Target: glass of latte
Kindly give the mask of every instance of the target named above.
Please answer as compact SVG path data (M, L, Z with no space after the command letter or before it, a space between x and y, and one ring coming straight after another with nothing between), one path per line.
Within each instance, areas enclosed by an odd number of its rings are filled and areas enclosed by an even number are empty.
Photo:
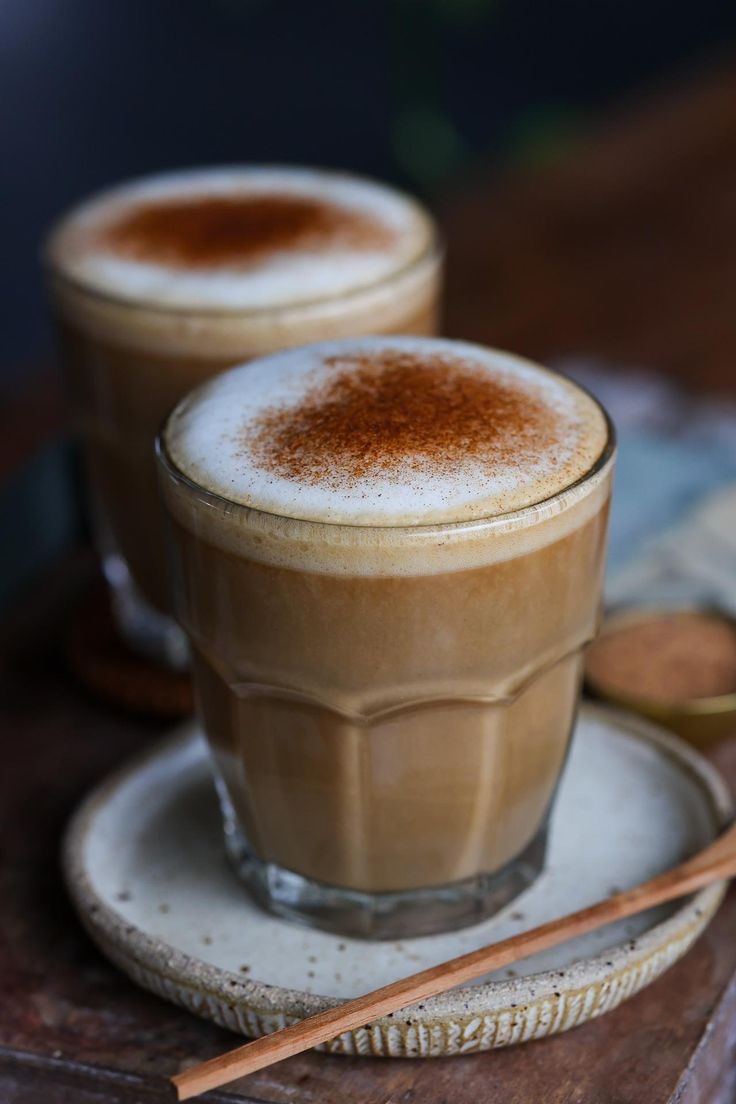
M375 337L324 343L286 351L224 373L184 398L169 417L157 443L161 485L171 523L177 614L191 642L198 706L210 746L224 816L226 847L256 898L274 912L320 927L372 938L428 933L477 922L496 911L533 881L543 868L549 812L565 759L577 709L583 652L597 628L614 448L610 424L600 406L573 382L515 356L459 342L427 338Z
M367 333L435 333L441 263L435 226L427 212L412 199L378 183L333 172L293 168L237 167L188 171L147 178L112 189L82 204L61 221L47 242L46 257L52 302L90 485L93 525L119 629L136 651L177 667L186 662L186 643L171 613L160 504L156 486L153 441L164 417L187 391L229 365L295 344Z

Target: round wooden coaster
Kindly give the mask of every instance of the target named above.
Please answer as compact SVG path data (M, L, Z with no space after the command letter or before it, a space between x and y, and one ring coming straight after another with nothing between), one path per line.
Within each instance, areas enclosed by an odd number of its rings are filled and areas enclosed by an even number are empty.
M75 610L66 635L65 650L70 668L87 689L109 704L134 712L165 719L178 719L191 715L194 707L191 681L188 674L163 668L131 651L118 635L113 620L106 588L101 584L94 587Z

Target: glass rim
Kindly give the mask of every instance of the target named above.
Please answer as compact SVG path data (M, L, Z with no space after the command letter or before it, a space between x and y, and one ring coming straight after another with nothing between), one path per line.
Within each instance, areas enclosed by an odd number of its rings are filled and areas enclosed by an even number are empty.
M446 255L446 245L435 216L420 199L390 184L356 173L337 173L370 184L376 184L399 195L419 211L426 221L430 233L427 241L418 252L381 277L356 286L345 292L338 292L296 302L253 307L207 305L165 304L151 302L143 295L129 296L96 287L91 283L66 271L63 263L52 256L52 243L75 208L60 216L51 226L44 238L41 248L42 267L51 281L56 281L95 301L125 310L145 311L153 315L240 318L272 317L281 314L316 311L320 307L343 302L349 303L398 282L426 263L434 262L439 267ZM276 169L289 167L330 173L338 170L318 169L310 165L286 166L265 163L257 168ZM104 194L107 189L102 189L77 206L81 206Z
M606 469L615 456L617 445L617 438L614 424L606 409L588 388L575 381L570 381L591 400L602 415L606 431L606 437L599 455L581 475L553 493L516 509L464 520L389 524L361 523L303 518L238 502L204 486L181 470L170 455L166 443L166 432L170 421L183 400L178 401L165 417L155 438L154 449L157 462L162 470L177 483L230 513L234 512L293 522L298 525L322 527L332 530L344 529L355 532L375 530L379 531L427 533L438 532L445 533L487 526L524 518L540 508L552 504L592 480Z
M445 241L436 231L431 240L419 254L381 278L352 288L347 292L337 293L290 303L260 307L173 305L152 303L144 298L125 297L95 288L63 271L51 261L45 248L43 254L44 267L51 281L66 285L77 293L102 304L108 304L125 311L144 311L148 314L164 317L195 317L233 319L255 319L290 314L311 313L329 305L356 302L374 292L390 287L421 267L425 263L434 262L439 266L446 256Z

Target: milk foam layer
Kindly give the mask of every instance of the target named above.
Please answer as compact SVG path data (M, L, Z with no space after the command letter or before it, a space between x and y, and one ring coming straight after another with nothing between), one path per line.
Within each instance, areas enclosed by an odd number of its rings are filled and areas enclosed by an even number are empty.
M254 311L303 304L346 294L378 284L421 258L434 243L433 223L418 204L395 190L374 182L332 172L294 168L234 167L196 170L151 177L112 189L81 205L62 222L49 241L48 254L52 269L86 288L125 301L174 308ZM369 219L384 232L380 241L356 244L351 239L319 242L319 237L243 261L228 257L226 263L188 266L151 258L139 259L115 250L105 232L137 209L155 203L222 197L242 197L295 196L329 205L344 218Z
M166 429L166 449L180 471L206 490L238 504L283 517L350 526L387 527L455 523L511 514L568 489L595 465L607 442L607 427L603 413L593 399L569 381L519 358L455 341L391 337L332 342L284 352L228 371L191 394L176 410ZM497 450L475 452L462 440L434 456L432 448L379 458L378 463L341 467L339 456L322 469L305 466L297 452L296 467L275 463L264 446L264 426L275 425L316 400L316 426L325 421L319 395L339 379L350 381L356 358L380 372L383 365L398 354L427 371L437 363L469 373L468 379L502 385L520 408L537 412L531 440L526 425L488 426L488 437L502 442ZM436 439L442 442L444 406L436 411ZM431 427L435 412L432 405L423 415ZM424 376L413 371L412 381L421 387Z

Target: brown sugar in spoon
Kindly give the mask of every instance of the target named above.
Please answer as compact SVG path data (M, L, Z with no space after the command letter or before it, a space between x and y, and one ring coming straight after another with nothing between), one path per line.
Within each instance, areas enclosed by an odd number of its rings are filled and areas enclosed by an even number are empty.
M698 890L711 883L736 876L736 824L732 824L723 834L693 857L648 881L590 906L499 942L482 947L399 980L286 1027L191 1068L171 1078L179 1100L186 1100L325 1042L342 1033L359 1028L373 1020L477 978L482 975L614 922Z

